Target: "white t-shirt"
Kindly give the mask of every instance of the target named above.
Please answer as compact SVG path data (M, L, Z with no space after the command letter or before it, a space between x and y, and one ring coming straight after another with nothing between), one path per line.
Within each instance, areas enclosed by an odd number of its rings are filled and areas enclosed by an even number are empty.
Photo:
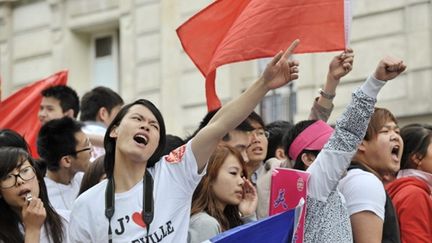
M81 183L84 173L82 172L77 172L71 181L71 183L67 185L61 184L63 183L58 183L47 177L44 178L48 193L48 197L51 204L56 211L63 210L70 211L79 191Z
M89 121L84 122L85 126L82 127L82 131L87 135L93 135L99 136L103 139L105 135L106 131L107 128L105 127L103 123L99 122ZM93 145L92 147L93 149L92 154L90 160L92 162L99 157L105 154L105 152L104 147L101 147Z
M68 233L67 228L68 230L68 219L64 214L60 213L59 214L60 218L63 224L63 238L62 242L64 243L68 243L69 242ZM52 240L47 233L47 231L45 225L46 224L42 225L40 233L40 239L39 243L52 243ZM21 224L19 224L19 229L22 234L25 235L25 231L23 225Z
M149 242L186 242L190 216L192 194L205 172L198 174L197 164L189 142L173 151L169 155L164 157L149 170L154 179L154 218L149 230ZM71 212L69 232L71 242L108 242L108 220L105 216L105 191L108 180L104 180L81 195L76 201ZM143 187L142 180L128 191L115 194L115 211L111 221L113 242L145 242L146 231L141 216L143 202Z
M106 132L106 128L103 123L99 122L89 121L84 122L85 125L82 127L82 131L86 134L98 135L104 137Z
M384 220L386 196L383 184L375 175L369 172L364 171L360 169L351 169L344 178L340 181L339 188L342 193L345 197L348 210L350 216L356 213L364 211L370 211L374 213L383 220Z

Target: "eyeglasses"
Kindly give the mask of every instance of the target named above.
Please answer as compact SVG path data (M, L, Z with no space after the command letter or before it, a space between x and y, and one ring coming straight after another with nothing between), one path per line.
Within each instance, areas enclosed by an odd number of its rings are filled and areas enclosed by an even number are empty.
M81 152L92 150L92 147L88 147L80 150L75 151L74 154L77 154Z
M16 185L18 177L19 177L24 181L28 181L34 178L36 175L34 168L32 166L28 166L19 170L18 174L8 174L5 178L1 179L0 185L2 189L7 189L12 187Z
M262 137L268 138L269 136L269 132L262 129L257 129L252 131L251 130L251 134L252 134L259 138L264 138Z

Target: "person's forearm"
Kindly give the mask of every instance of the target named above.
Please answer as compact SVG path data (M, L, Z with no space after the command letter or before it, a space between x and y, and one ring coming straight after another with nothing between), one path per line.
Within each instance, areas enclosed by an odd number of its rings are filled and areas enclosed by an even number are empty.
M243 93L237 98L223 106L214 116L206 127L201 130L192 140L192 149L196 158L198 167L198 173L201 173L205 166L210 155L219 141L224 135L237 126L248 116L266 93L268 89L264 81L260 78Z
M39 243L40 241L40 229L29 229L25 231L25 243Z
M340 81L341 80L337 79L331 75L329 73L327 76L327 80L323 88L323 92L331 96L335 96L336 94L336 89ZM317 102L319 105L327 109L329 109L333 107L333 99L331 99L324 97L321 95L320 95Z
M373 76L370 76L362 86L356 90L353 94L352 100L336 124L335 132L324 148L332 150L345 151L345 152L356 151L358 145L364 137L370 118L374 110L374 106L376 102L376 97L379 91L385 84L383 81L376 80Z
M318 101L319 97L316 97L311 108L311 110L308 119L311 120L321 120L327 122L333 110L334 105L333 104L330 108L326 108L317 103L319 102Z
M326 200L329 195L334 189L342 176L350 164L351 158L354 154L366 131L368 125L369 119L373 112L376 101L376 95L381 87L379 81L369 78L364 84L353 93L351 102L347 107L342 115L338 119L335 130L327 143L312 165L306 170L313 175L309 180L308 195L319 200ZM331 170L328 170L329 167L324 164L335 163ZM324 188L322 185L323 181L327 181ZM329 157L334 159L328 162Z
M221 108L212 119L209 124L210 125L212 124L217 126L220 133L220 137L224 136L226 132L232 130L246 118L254 109L269 90L269 89L265 84L262 77L256 81L243 93L236 99L228 103Z
M262 76L256 81L243 93L237 98L222 107L210 121L208 125L199 132L197 134L192 141L192 150L195 156L197 163L199 172L203 169L210 155L221 138L227 133L232 130L248 117L249 115L269 90L278 88L288 83L293 80L298 78L298 62L294 60L289 59L300 40L294 40L285 52L279 51L265 69Z

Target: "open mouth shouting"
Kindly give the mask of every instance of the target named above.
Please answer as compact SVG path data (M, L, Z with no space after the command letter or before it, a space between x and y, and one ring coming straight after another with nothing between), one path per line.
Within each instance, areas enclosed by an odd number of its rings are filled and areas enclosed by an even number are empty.
M136 142L139 144L146 145L148 144L148 137L146 135L142 134L136 134L133 138L135 141Z
M393 160L399 162L400 158L399 160L400 150L401 150L399 145L395 145L391 150L391 156Z

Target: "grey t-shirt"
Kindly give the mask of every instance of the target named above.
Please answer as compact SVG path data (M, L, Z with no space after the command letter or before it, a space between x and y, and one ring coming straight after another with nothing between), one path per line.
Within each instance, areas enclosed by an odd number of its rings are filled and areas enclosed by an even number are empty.
M221 229L219 224L217 220L213 217L204 212L199 213L195 214L191 217L189 226L188 235L188 243L200 243L213 237L220 233Z

